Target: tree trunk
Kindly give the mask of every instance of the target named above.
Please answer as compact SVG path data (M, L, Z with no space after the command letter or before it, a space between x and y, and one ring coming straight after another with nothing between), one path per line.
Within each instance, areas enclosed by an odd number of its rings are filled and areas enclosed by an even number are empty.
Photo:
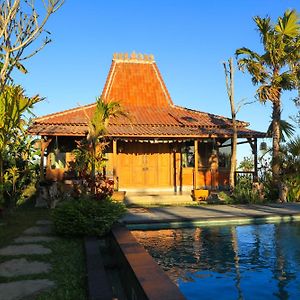
M226 84L227 91L230 103L232 120L233 137L232 138L232 151L231 155L230 168L229 181L230 189L233 190L235 185L235 176L236 166L237 144L237 133L236 116L236 112L234 98L234 71L233 60L231 57L228 62L229 66L229 70L228 72L226 64L225 62L223 63L225 72Z
M272 164L272 169L273 183L274 187L279 189L280 181L281 168L280 167L280 130L281 110L281 106L280 97L278 100L273 102L273 111L272 115L273 123L272 127L273 133L272 131L273 139L273 145Z

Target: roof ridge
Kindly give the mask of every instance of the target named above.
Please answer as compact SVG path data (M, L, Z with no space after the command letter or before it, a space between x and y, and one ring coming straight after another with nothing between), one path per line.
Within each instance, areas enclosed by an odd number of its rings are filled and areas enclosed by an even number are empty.
M95 101L94 103L81 106L74 108L69 109L61 111L62 112L53 113L36 118L33 119L34 122L38 122L43 120L46 119L54 117L61 116L67 114L71 112L74 112L96 105Z

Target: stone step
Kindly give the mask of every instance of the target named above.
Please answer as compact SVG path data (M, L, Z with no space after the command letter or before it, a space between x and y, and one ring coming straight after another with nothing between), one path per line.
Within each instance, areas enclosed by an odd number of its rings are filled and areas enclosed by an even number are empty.
M25 236L21 236L15 239L14 238L14 243L19 244L34 243L47 242L51 242L56 240L56 238L48 236L27 236L23 235Z
M39 220L35 223L38 225L51 225L54 223L50 220L45 220L41 219L43 220Z
M43 226L34 226L27 229L23 232L23 234L30 235L37 235L50 234L52 233L52 229L51 226L47 225Z
M47 289L55 287L55 283L52 281L45 279L41 279L37 280L25 280L6 283L0 283L0 299L7 300L15 300L22 299L27 297L31 299L35 299L35 297L34 296L43 291L47 290Z
M190 204L194 203L194 202L189 194L181 195L159 195L153 194L151 195L130 195L125 197L125 203L130 204L150 204L148 205L154 204L167 205Z
M5 277L15 277L25 275L39 274L44 273L48 273L51 269L51 265L48 263L36 261L28 261L28 260L24 258L20 258L18 259L14 259L4 262L0 264L0 276Z
M51 249L45 247L41 245L35 244L26 244L22 245L10 245L6 247L0 249L0 255L7 256L27 255L41 255L48 254L52 253Z

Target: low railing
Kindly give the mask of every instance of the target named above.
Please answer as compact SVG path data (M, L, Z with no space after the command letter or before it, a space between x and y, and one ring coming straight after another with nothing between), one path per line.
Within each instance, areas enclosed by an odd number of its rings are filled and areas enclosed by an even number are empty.
M242 179L246 179L252 182L253 183L255 179L255 172L253 171L235 171L234 176L235 185Z

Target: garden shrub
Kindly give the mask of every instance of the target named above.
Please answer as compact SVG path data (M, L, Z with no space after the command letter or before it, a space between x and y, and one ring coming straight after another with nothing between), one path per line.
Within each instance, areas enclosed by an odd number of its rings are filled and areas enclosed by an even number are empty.
M218 193L218 198L223 201L224 201L225 204L234 204L234 198L230 196L230 194L231 193L222 191Z
M242 177L238 182L235 187L232 195L234 204L235 203L243 204L254 203L260 203L262 202L259 197L257 191L253 190L252 184L252 180L251 179L247 177Z
M292 176L288 176L285 181L285 183L288 188L288 190L287 201L290 202L300 201L300 174L293 174Z
M99 201L89 198L83 198L73 200L63 203L53 211L52 215L55 229L58 234L66 236L101 236L107 233L115 222L119 219L126 210L124 204L113 201L109 198Z

